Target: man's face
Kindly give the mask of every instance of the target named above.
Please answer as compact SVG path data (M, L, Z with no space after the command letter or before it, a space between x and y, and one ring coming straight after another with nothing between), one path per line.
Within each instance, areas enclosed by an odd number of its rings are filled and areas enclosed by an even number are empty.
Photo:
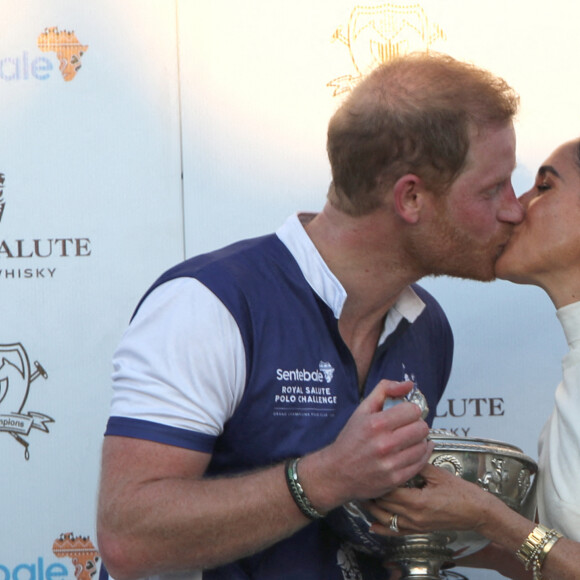
M433 210L432 220L426 232L421 233L422 241L421 246L415 245L415 251L420 259L427 274L452 276L487 281L495 278L495 263L509 240L514 226L523 220L524 210L516 198L511 182L511 176L515 166L515 133L511 123L503 127L491 129L472 135L466 167L452 185L447 193L432 198Z

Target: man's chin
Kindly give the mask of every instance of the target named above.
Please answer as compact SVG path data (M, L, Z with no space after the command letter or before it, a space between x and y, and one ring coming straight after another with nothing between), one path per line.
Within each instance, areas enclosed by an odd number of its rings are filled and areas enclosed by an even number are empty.
M436 265L440 267L432 268L431 276L443 276L483 282L490 282L496 280L496 258L488 253L480 252L477 253L473 252L468 255L464 255L450 263L450 260L444 261L442 260Z
M485 282L492 282L496 280L497 279L494 273L489 273L491 274L483 274L470 276L466 276L466 279L469 279L474 281Z
M476 281L481 282L490 282L495 281L496 277L494 272L473 272L469 273L466 273L462 275L458 275L457 277L468 280Z
M497 278L494 272L470 271L449 271L445 272L435 273L430 276L435 277L448 277L481 282L491 282L497 279Z

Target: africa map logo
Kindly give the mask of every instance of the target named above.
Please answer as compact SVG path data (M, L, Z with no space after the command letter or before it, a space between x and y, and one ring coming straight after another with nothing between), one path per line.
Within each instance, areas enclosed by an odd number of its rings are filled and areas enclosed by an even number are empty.
M90 580L97 572L97 566L100 556L98 551L89 537L83 536L76 536L72 533L63 533L53 542L53 554L59 558L69 558L74 566L75 570L75 576L77 580Z
M38 35L35 48L40 49L41 53L53 53L58 60L60 73L64 81L69 82L75 78L82 66L82 59L89 47L88 45L80 42L75 32L71 30L60 30L57 26L45 28L43 32ZM0 56L0 80L10 82L29 81L33 80L40 81L46 81L50 79L54 68L54 59L26 48L16 55Z
M44 52L54 52L59 60L60 66L60 71L65 81L72 81L82 66L81 60L89 45L82 45L79 41L74 31L59 31L58 27L46 28L43 33L39 35L37 43L40 50Z

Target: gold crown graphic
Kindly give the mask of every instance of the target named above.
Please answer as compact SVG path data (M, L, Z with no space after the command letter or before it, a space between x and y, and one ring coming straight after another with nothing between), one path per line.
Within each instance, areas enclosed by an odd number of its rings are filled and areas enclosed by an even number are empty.
M340 42L347 46L357 75L345 75L330 81L327 86L334 88L334 96L350 91L366 73L382 63L412 51L427 51L436 40L446 40L446 35L439 25L431 22L420 4L401 4L387 3L374 6L355 6L350 15L347 26L338 26L331 40Z

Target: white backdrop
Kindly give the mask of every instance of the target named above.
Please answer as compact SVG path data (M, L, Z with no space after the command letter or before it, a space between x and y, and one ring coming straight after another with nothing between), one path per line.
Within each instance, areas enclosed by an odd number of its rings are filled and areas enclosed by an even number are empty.
M178 68L175 3L53 0L0 0L4 24L0 42L0 172L5 175L0 233L0 392L0 416L40 414L50 417L46 432L34 427L24 433L0 422L0 455L4 468L0 477L2 525L0 529L0 579L47 580L56 576L75 578L74 558L81 557L79 572L88 580L96 553L94 518L100 448L108 408L111 356L139 295L159 271L183 257ZM59 69L59 55L66 57L72 43L86 48L71 51L82 66L66 80ZM45 376L35 373L35 360L44 368ZM59 541L62 534L73 534L68 541Z
M518 167L513 181L520 192L530 186L537 166L557 144L579 135L576 31L580 9L573 0L531 1L431 0L364 4L343 0L296 1L166 0L0 0L5 23L0 40L0 171L5 177L0 208L0 455L6 468L0 476L3 522L0 528L0 580L48 580L54 576L90 578L100 562L74 570L75 548L97 558L94 519L100 445L108 412L111 355L140 295L161 271L179 260L241 238L272 232L292 211L321 209L330 177L325 151L326 124L344 93L338 92L384 54L376 49L388 41L401 51L431 48L473 62L505 77L520 93L523 107L518 122ZM497 282L486 284L440 279L424 281L446 309L457 339L454 370L436 425L465 434L510 441L535 458L537 435L550 410L565 343L549 301L538 289ZM59 71L59 58L72 42L81 69ZM469 572L470 579L500 577L493 573Z

